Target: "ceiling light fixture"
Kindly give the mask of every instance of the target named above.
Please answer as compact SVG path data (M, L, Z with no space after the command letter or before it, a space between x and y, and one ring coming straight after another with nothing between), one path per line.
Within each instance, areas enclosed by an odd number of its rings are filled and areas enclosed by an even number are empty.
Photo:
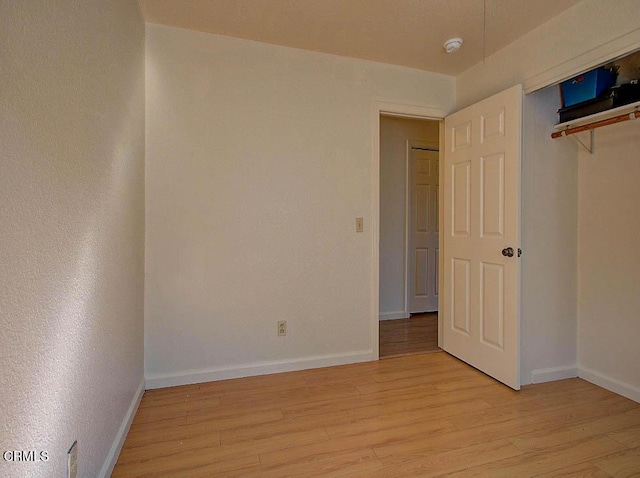
M460 49L461 46L463 42L462 38L455 38L447 40L444 44L444 48L447 54L448 53L453 53Z

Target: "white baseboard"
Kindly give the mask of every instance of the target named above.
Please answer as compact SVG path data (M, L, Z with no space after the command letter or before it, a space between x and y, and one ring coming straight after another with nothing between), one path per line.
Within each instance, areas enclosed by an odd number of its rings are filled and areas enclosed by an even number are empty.
M139 406L145 390L145 382L143 378L135 394L128 410L120 427L98 476L101 478L106 478L110 477L117 462L121 450L131 425Z
M389 320L402 319L407 318L409 314L407 312L403 311L397 311L393 312L379 313L379 319L380 321Z
M578 372L578 376L583 379L608 390L640 403L640 388L598 372L584 367L579 367Z
M532 384L561 380L578 377L578 369L574 366L565 366L561 367L555 367L533 370L531 374L531 382Z
M334 354L279 361L271 361L232 366L195 370L189 370L182 372L167 374L148 374L145 381L147 389L152 389L214 381L292 371L370 361L374 359L372 350L341 354Z

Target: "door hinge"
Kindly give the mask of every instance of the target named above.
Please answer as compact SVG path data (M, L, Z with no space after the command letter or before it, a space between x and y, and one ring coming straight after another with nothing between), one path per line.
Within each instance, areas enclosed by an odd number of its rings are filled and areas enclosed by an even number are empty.
M517 250L517 255L519 258L522 254L522 250L523 249L519 248Z

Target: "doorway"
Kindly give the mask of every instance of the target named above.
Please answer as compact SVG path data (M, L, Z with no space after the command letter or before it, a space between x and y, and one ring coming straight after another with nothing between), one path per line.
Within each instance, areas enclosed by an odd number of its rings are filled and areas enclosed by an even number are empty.
M438 350L438 284L439 158L440 121L436 120L393 116L380 114L380 167L379 326L379 358Z

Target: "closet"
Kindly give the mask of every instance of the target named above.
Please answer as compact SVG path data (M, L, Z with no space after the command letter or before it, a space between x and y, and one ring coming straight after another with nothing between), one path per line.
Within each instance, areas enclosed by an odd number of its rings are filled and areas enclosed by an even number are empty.
M525 95L523 124L522 199L522 281L521 285L522 371L523 383L579 376L636 400L640 400L640 293L640 189L640 120L616 120L607 125L601 122L622 115L637 117L638 103L577 120L568 125L559 125L557 112L561 104L558 84ZM613 62L620 65L618 83L640 77L640 53L636 52ZM564 129L598 123L596 128L570 132Z

